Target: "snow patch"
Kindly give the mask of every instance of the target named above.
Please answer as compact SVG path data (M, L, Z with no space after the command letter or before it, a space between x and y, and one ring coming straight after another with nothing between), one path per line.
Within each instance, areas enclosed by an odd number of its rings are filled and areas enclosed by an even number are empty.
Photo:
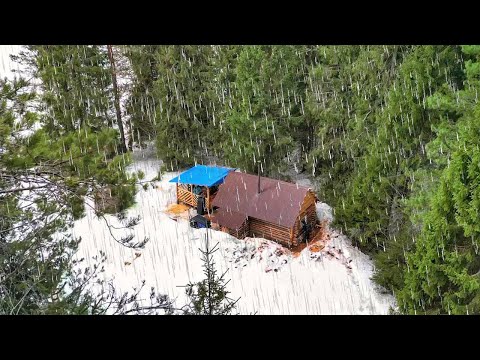
M333 211L331 207L328 204L320 202L317 202L316 205L317 215L320 222L326 221L328 225L329 224L333 221Z

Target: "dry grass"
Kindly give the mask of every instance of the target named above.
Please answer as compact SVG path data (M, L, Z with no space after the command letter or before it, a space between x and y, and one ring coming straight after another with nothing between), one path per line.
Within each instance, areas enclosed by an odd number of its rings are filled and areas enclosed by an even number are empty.
M190 207L186 205L182 204L172 204L172 205L168 207L165 211L167 213L175 215L179 215L184 213L184 212L188 211Z

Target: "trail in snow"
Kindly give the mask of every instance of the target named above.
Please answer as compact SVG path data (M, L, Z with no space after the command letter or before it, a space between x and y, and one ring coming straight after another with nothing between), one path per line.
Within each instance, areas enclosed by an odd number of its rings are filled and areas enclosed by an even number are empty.
M307 248L296 258L276 243L263 239L238 240L227 234L209 229L210 238L219 243L219 250L215 255L215 261L219 272L228 270L227 277L231 279L229 286L233 298L241 297L237 309L242 314L258 313L263 314L386 314L394 302L391 296L379 293L370 278L373 273L373 267L368 257L353 247L348 239L334 231L327 248L341 249L345 258L351 259L349 270L342 261L325 255L318 261ZM167 182L178 173L166 173L156 187L146 191L140 190L137 196L137 204L128 212L129 216L141 215L141 223L132 230L118 230L116 234L133 232L139 240L146 236L151 240L141 251L126 248L111 239L107 227L89 211L86 217L75 223L73 234L82 237L78 256L89 259L102 249L107 255L105 278L112 279L119 290L125 291L139 285L142 280L146 281L146 292L152 285L158 291L176 299L177 305L181 306L187 301L183 286L192 281L201 281L203 276L200 248L204 246L206 229L192 229L185 219L172 220L163 210L176 201L175 185ZM156 175L161 164L158 160L142 159L138 152L132 170L143 170L149 180ZM331 209L325 204L318 204L319 217L331 220ZM112 224L118 224L116 218L111 217Z

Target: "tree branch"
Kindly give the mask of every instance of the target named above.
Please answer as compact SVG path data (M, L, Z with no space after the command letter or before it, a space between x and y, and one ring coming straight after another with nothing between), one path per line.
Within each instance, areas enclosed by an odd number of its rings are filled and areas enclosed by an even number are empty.
M48 185L45 185L41 186L33 186L24 188L20 188L5 190L0 190L0 194L3 194L21 192L30 190L34 190L44 188L50 186Z

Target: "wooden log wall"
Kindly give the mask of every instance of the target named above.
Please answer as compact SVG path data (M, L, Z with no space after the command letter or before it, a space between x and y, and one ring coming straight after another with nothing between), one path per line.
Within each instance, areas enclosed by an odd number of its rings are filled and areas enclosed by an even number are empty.
M302 231L301 222L307 215L307 222L314 228L318 220L316 210L316 206L315 201L316 199L314 193L309 192L306 196L301 208L293 229L293 236L294 242L298 244L299 240L300 242L299 236L301 236Z
M249 236L256 237L261 237L281 243L282 245L289 246L295 245L290 240L290 229L286 227L281 226L253 218L249 218Z
M249 228L249 224L247 220L242 223L238 230L232 229L228 229L228 233L233 236L239 239L244 239L248 234Z

